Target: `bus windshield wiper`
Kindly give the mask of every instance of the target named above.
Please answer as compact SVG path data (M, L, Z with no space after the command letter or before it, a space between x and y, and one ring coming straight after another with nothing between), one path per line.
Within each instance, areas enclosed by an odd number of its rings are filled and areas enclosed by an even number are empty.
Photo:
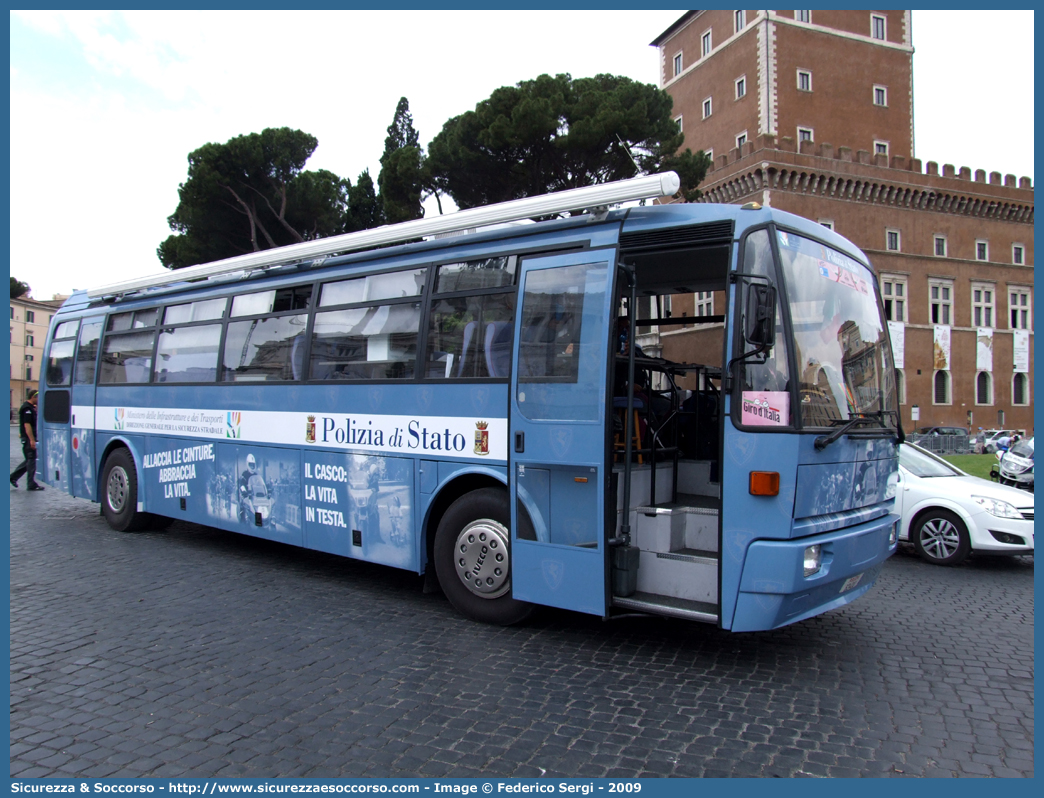
M861 415L851 419L837 430L828 435L822 435L817 437L814 442L815 450L822 450L856 427L865 425L869 423L877 423L883 427L886 416L895 414L899 423L898 412L890 410L884 410L873 413ZM901 431L900 434L900 442L902 442Z

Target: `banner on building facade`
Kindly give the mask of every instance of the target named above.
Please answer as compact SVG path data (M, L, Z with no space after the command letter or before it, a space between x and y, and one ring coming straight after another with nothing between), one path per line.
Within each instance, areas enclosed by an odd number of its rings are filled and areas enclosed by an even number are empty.
M934 332L933 359L933 368L936 370L949 370L951 359L951 328L947 325L934 325Z
M981 371L992 372L993 368L993 328L977 328L976 353L976 370Z
M1018 329L1013 331L1013 368L1014 372L1023 373L1028 373L1029 369L1029 337L1028 330Z
M905 343L904 336L905 326L902 322L888 321L888 328L891 344L895 369L900 369L904 368L904 353Z

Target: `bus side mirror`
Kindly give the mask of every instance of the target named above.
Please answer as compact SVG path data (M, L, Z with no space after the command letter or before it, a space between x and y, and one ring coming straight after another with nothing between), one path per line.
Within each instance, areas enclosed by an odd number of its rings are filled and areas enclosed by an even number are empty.
M748 285L745 317L744 322L744 337L747 343L763 347L770 347L775 343L776 291L774 286L757 283Z

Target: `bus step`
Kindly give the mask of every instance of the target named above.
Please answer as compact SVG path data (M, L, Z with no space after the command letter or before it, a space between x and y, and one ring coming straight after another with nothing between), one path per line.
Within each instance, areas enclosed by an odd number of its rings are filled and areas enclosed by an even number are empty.
M642 550L656 552L680 552L684 550L696 550L716 553L718 549L718 510L713 507L694 505L679 495L679 502L639 507L634 519L635 543Z
M717 606L711 603L654 595L637 591L632 596L624 598L613 596L611 606L622 609L709 623L718 623L718 613Z
M704 550L685 549L677 552L665 552L641 550L637 578L637 592L660 596L709 603L717 601L718 592L718 559L716 553Z

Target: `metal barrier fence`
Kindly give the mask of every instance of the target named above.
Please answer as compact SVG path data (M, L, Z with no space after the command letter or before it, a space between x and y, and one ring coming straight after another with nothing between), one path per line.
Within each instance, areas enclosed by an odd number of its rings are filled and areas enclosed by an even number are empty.
M907 440L937 455L964 454L974 453L969 436L951 435L928 435L924 436L909 436Z

